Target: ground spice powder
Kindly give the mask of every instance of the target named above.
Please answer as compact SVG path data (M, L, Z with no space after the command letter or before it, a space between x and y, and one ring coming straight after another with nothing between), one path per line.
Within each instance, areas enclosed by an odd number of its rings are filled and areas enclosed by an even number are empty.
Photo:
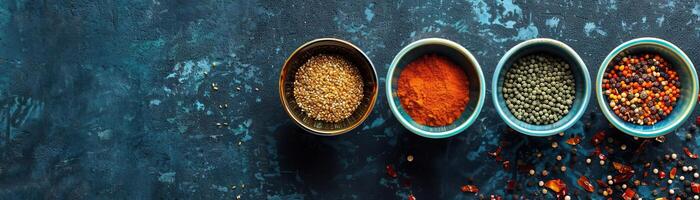
M464 71L458 66L446 58L436 55L427 55L409 63L402 71L399 77L398 84L398 96L403 107L414 121L420 124L430 126L443 126L451 124L460 117L466 106L469 100L469 86L468 79Z

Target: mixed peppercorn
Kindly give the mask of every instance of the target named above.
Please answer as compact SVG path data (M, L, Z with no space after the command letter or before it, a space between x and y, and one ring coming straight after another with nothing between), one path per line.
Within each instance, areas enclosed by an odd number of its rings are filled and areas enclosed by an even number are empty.
M680 94L680 80L676 73L665 59L657 54L642 54L640 55L628 55L615 58L614 65L610 66L607 70L602 81L602 89L609 102L609 106L618 117L625 121L641 125L653 125L662 120L671 113Z

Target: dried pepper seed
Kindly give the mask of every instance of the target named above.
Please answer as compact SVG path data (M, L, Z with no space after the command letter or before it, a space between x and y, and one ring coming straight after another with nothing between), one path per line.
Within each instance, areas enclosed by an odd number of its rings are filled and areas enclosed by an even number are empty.
M318 120L334 123L339 122L351 116L355 110L360 104L363 97L363 80L358 69L342 56L334 55L319 54L308 59L299 69L296 73L293 85L293 92L295 100L303 112L309 117Z
M556 158L557 161L561 161L562 160L562 156L561 155L557 155Z
M671 155L671 159L675 160L676 158L677 160L677 154L673 153Z
M535 175L535 170L534 169L530 169L529 172L529 173L531 176Z
M609 103L609 106L618 117L625 121L641 125L652 125L662 120L671 113L680 95L680 81L678 76L667 61L658 54L645 54L641 55L627 55L621 60L615 63L605 72L602 87L603 92Z
M461 187L461 191L464 192L475 193L479 192L479 188L477 186L473 185L464 185Z
M545 183L543 182L545 181L539 181L538 184L540 187L543 187Z
M577 182L579 186L580 186L585 190L589 192L594 192L595 190L595 188L591 183L588 178L584 176L580 176L580 177Z
M407 157L407 161L410 162L412 162L414 159L413 155L408 155Z
M621 150L623 151L627 149L627 146L624 144L623 143L620 147Z
M585 162L588 164L589 164L593 161L589 158L588 159L587 157Z
M546 54L532 54L520 58L512 64L506 73L501 90L507 107L516 118L526 123L539 125L546 124L553 124L568 114L575 99L575 83L571 66L563 60L561 58Z
M558 143L557 142L553 142L551 145L551 147L556 149L558 147Z
M693 174L693 177L696 178L700 178L700 174L696 172L696 173Z

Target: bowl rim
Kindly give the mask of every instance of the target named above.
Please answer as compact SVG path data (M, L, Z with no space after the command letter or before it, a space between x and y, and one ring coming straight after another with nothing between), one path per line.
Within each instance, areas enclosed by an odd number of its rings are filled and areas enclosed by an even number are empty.
M370 58L360 48L348 41L342 39L327 37L323 38L317 38L304 43L297 48L286 58L279 75L279 80L278 91L281 103L285 111L295 124L309 132L315 135L324 136L335 136L343 134L355 129L363 123L369 116L372 112L378 96L378 91L379 81L375 67ZM310 45L324 41L328 41L341 43L349 46L360 53L368 63L372 71L372 75L375 81L375 87L373 87L372 95L367 110L357 122L343 129L327 130L320 130L300 122L300 120L292 114L288 101L284 94L284 78L285 76L284 71L289 67L289 63L294 56L298 54L301 50Z
M390 66L386 76L386 94L389 106L393 114L403 126L413 133L423 137L436 139L441 138L445 138L453 136L463 131L476 121L485 101L485 82L483 73L477 59L465 48L456 42L442 38L424 38L410 43L397 53ZM473 63L471 67L475 68L478 76L481 92L478 98L476 106L474 110L464 122L450 130L439 132L432 132L423 130L414 126L410 123L402 116L394 102L394 98L392 95L392 78L395 71L400 60L404 57L406 53L414 49L426 45L440 45L448 47L457 51L462 54L467 61Z
M627 41L614 48L606 57L601 64L597 74L595 86L597 100L600 108L604 115L611 124L626 134L638 137L647 138L657 137L668 133L677 128L690 117L697 103L698 95L691 95L690 99L687 103L691 105L686 109L681 111L681 116L670 123L656 130L646 131L634 129L624 124L625 122L621 125L617 120L613 120L615 117L608 107L602 94L602 79L609 63L621 52L632 47L640 45L655 45L669 50L680 57L683 62L687 63L687 67L691 73L693 85L691 94L698 94L698 76L693 64L687 55L678 47L670 42L659 38L649 37L642 37Z
M591 94L591 80L588 69L585 64L585 63L574 49L562 42L554 39L546 38L537 38L524 41L511 48L501 57L492 77L492 100L496 105L498 102L498 81L505 64L513 55L526 47L534 45L543 44L555 45L563 49L565 53L573 57L576 66L582 70L584 87L584 91L582 105L579 109L569 111L574 113L574 117L570 120L562 125L561 126L546 130L534 130L523 127L517 124L511 119L507 117L504 110L499 106L494 105L499 116L508 126L517 131L526 135L542 137L543 136L550 136L566 130L575 124L584 114L589 103Z

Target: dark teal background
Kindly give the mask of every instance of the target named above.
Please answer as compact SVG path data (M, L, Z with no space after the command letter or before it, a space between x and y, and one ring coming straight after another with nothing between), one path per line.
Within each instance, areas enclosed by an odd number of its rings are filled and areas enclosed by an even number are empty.
M427 139L416 136L402 127L389 111L385 95L381 92L371 117L355 131L336 137L320 137L305 133L291 122L280 106L278 92L279 71L286 57L302 43L320 37L335 37L351 41L365 51L377 68L382 92L389 63L402 47L418 39L436 37L451 39L469 49L481 63L488 84L498 60L511 47L524 40L540 37L554 38L568 44L580 54L593 76L608 52L624 41L643 36L659 37L676 44L698 64L700 29L700 2L674 0L652 1L473 1L323 1L133 0L0 0L0 199L235 199L238 194L243 199L406 199L411 192L419 199L470 199L483 195L526 195L532 199L542 198L536 185L538 179L517 171L517 163L529 163L539 170L547 169L569 185L570 192L581 199L602 198L581 190L575 183L580 174L598 180L613 172L612 166L586 165L582 162L593 148L589 141L594 133L605 129L614 139L612 147L627 143L628 151L610 153L609 159L632 164L638 168L644 163L672 152L680 153L684 145L699 153L697 136L688 142L684 136L697 113L680 129L668 135L665 143L652 142L642 153L632 153L640 142L609 128L593 98L584 117L562 137L533 138L507 132L488 97L478 121L463 133L447 139ZM500 145L504 145L503 158L511 161L512 167L506 170L486 154ZM477 195L461 192L458 187L468 183L479 185L481 192ZM553 158L562 154L569 170L564 174L554 171L559 166ZM583 137L582 145L572 147L562 142L573 134ZM387 164L395 166L400 176L395 179L387 176L384 169ZM518 183L517 191L505 191L506 181L512 179ZM650 186L638 188L644 197L650 198ZM551 141L559 141L560 148L551 149ZM219 84L219 91L211 91L211 83ZM541 151L544 158L536 159L534 151ZM216 123L228 123L229 127L217 128ZM416 159L408 163L405 157L410 154ZM227 110L217 107L228 103Z

